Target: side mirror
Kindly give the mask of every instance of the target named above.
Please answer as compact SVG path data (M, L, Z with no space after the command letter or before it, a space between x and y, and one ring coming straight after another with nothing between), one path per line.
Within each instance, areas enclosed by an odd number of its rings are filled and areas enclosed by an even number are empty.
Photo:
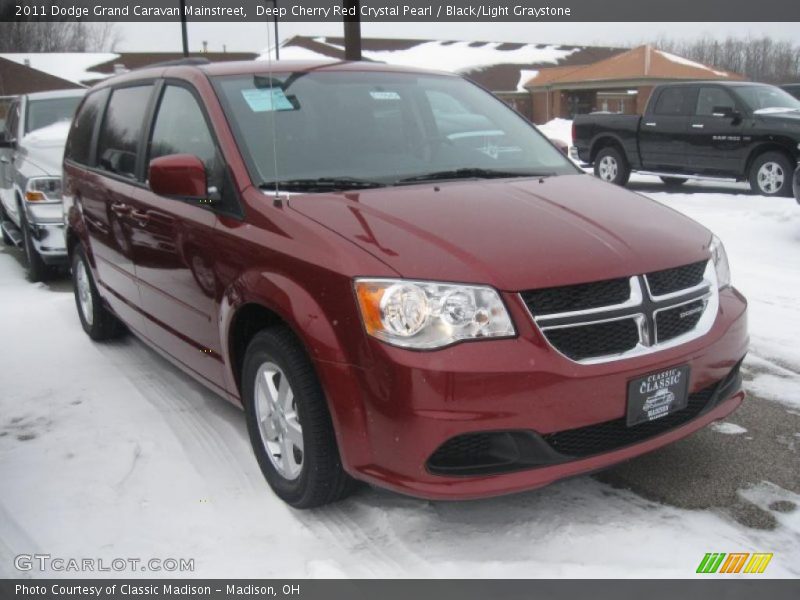
M4 130L0 132L0 148L14 148L16 144L14 140L7 137L7 132Z
M736 120L741 119L741 113L732 106L715 106L712 110L712 115L715 117L726 118L730 118Z
M181 199L210 203L207 182L207 174L204 164L197 156L186 154L175 154L155 158L149 162L149 182L152 191L159 195Z
M558 148L565 156L569 156L569 148L567 143L562 140L554 138L549 138L550 142Z

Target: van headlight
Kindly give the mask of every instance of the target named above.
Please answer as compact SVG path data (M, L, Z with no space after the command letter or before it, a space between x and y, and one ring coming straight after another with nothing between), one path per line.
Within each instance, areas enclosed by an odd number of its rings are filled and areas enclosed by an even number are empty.
M719 289L729 287L731 283L730 269L728 259L724 246L719 238L713 234L709 248L711 253L711 257L715 268Z
M355 289L362 318L367 333L387 343L405 348L426 349L440 348L464 340L515 336L515 330L505 306L496 290L489 287L394 279L355 279Z

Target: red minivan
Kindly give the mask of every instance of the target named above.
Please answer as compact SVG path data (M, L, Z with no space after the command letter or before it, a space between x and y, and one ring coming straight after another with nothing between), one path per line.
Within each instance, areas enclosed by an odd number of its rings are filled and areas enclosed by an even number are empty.
M129 330L216 393L243 407L257 461L274 492L294 507L312 507L343 498L356 480L431 499L467 499L516 492L605 467L666 445L732 413L743 400L739 367L747 349L746 301L732 285L722 243L698 223L651 200L583 174L526 120L477 85L455 75L369 63L193 63L157 66L111 78L90 90L76 115L65 153L64 184L68 242L79 318L90 338L103 341Z

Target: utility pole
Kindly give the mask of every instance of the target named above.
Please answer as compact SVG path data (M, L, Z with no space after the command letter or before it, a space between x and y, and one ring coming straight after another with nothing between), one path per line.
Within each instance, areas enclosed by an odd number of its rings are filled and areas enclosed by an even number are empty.
M180 13L182 36L183 53L184 57L188 57L189 55L187 24L185 8L185 0L179 0L180 8Z
M362 57L360 21L360 0L343 0L343 5L346 11L346 15L344 19L345 61L360 61Z

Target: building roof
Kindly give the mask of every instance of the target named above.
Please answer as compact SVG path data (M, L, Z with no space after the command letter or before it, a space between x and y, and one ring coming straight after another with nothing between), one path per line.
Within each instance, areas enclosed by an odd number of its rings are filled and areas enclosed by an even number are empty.
M73 82L26 66L10 60L0 57L0 96L10 96L36 92L78 88L83 87Z
M59 78L80 86L90 85L120 71L137 69L151 64L183 58L182 52L132 53L86 53L68 52L66 53L10 53L0 54L0 58L16 63L20 66ZM259 56L255 53L229 53L211 52L200 55L213 62L251 60Z
M466 76L486 88L496 92L525 91L523 84L535 75L538 70L550 67L577 66L595 62L623 52L623 48L522 43L363 38L362 43L362 60L453 72ZM280 49L280 59L319 60L344 60L344 39L340 37L318 37L296 36L282 42ZM266 58L266 52L261 58Z
M554 68L541 70L525 84L525 88L550 87L567 87L571 84L585 84L595 82L617 82L651 80L742 80L742 76L732 72L721 70L656 49L647 44L596 62L571 69Z

